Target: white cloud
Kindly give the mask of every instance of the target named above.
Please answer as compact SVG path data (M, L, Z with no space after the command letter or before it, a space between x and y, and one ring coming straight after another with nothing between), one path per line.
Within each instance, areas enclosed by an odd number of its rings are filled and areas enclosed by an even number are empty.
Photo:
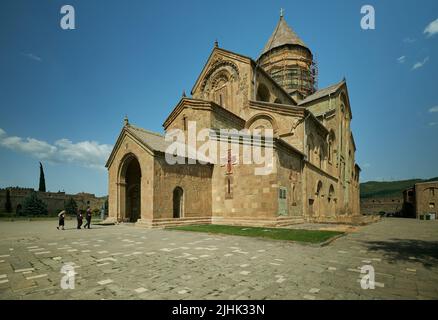
M430 121L429 126L433 126L438 125L438 122L431 122Z
M424 33L428 36L426 37L430 37L436 34L438 34L438 17L437 19L433 21L425 28Z
M43 141L32 138L23 138L15 136L7 136L6 132L0 128L0 146L19 152L30 155L38 159L53 163L70 163L79 165L85 167L103 169L106 161L107 160L112 149L112 145L103 144L93 141L85 141L74 143L67 139L61 139L56 141L53 145Z
M423 61L419 62L417 62L413 65L412 70L414 70L418 69L422 67L428 62L429 58L430 57L425 57L427 58L423 59Z
M429 111L431 113L433 113L438 112L438 106L433 106L435 107L430 108Z
M406 59L406 56L402 56L398 58L397 59L398 63L402 64L405 63Z
M23 56L28 57L26 58L39 62L43 61L42 60L42 58L34 54L30 53L22 53Z

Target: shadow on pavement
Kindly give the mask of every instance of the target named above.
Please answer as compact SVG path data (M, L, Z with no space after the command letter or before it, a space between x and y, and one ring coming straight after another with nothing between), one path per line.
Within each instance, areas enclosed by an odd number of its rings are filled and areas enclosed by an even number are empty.
M383 252L386 258L390 260L390 263L394 263L398 261L405 261L418 262L422 263L424 267L429 268L438 264L438 241L429 241L410 239L390 239L387 241L366 241L362 243L367 246L369 250Z

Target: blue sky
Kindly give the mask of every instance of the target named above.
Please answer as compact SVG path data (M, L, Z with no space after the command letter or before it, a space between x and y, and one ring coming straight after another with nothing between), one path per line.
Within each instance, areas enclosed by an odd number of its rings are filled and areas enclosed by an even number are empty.
M72 193L86 191L102 195L107 194L107 174L103 166L107 156L121 129L124 115L128 115L131 122L148 129L161 132L163 121L179 100L183 90L190 91L217 39L223 48L256 58L278 22L280 8L284 8L286 20L312 50L318 62L320 89L347 77L353 116L352 125L358 150L357 161L363 170L361 180L388 180L438 176L438 20L438 5L437 1L233 1L113 1L93 0L67 1L5 0L0 3L0 187L17 185L38 188L38 160L45 164L47 188L52 191L64 190ZM73 4L76 15L76 30L62 30L59 25L61 17L60 9L63 4ZM376 15L376 29L364 31L360 28L361 7L366 4L374 5Z

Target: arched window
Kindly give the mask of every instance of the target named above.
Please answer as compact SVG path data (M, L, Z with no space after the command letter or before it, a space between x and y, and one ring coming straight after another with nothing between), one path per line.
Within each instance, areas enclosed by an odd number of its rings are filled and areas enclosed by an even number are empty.
M173 192L173 218L180 218L184 216L184 196L183 189L180 187L176 187Z
M187 119L186 115L183 115L183 130L186 131L187 131Z
M335 196L335 191L333 185L330 185L329 191L328 194L328 202L331 202Z
M214 99L216 103L223 107L228 106L228 99L229 95L228 90L228 80L229 79L224 76L221 77L221 78L216 81L214 88Z
M321 196L321 192L323 185L321 181L319 181L317 185L316 193L317 197L320 197Z
M227 175L225 178L225 199L232 199L233 197L233 179L232 175Z

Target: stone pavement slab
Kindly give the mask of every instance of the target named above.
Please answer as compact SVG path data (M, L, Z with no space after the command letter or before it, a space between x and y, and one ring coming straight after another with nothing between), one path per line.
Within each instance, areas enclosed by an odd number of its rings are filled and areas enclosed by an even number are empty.
M323 247L303 245L295 243L245 237L154 229L139 229L129 224L113 226L94 226L89 230L76 230L72 225L64 231L56 230L56 226L50 221L34 221L0 222L0 299L309 299L438 299L438 221L424 221L389 218L371 225L352 228L343 227L350 233ZM361 279L365 274L361 273L363 266L371 266L375 272L375 289L361 289ZM74 275L74 289L63 289L61 285L67 275ZM334 226L303 224L294 228L328 229Z

